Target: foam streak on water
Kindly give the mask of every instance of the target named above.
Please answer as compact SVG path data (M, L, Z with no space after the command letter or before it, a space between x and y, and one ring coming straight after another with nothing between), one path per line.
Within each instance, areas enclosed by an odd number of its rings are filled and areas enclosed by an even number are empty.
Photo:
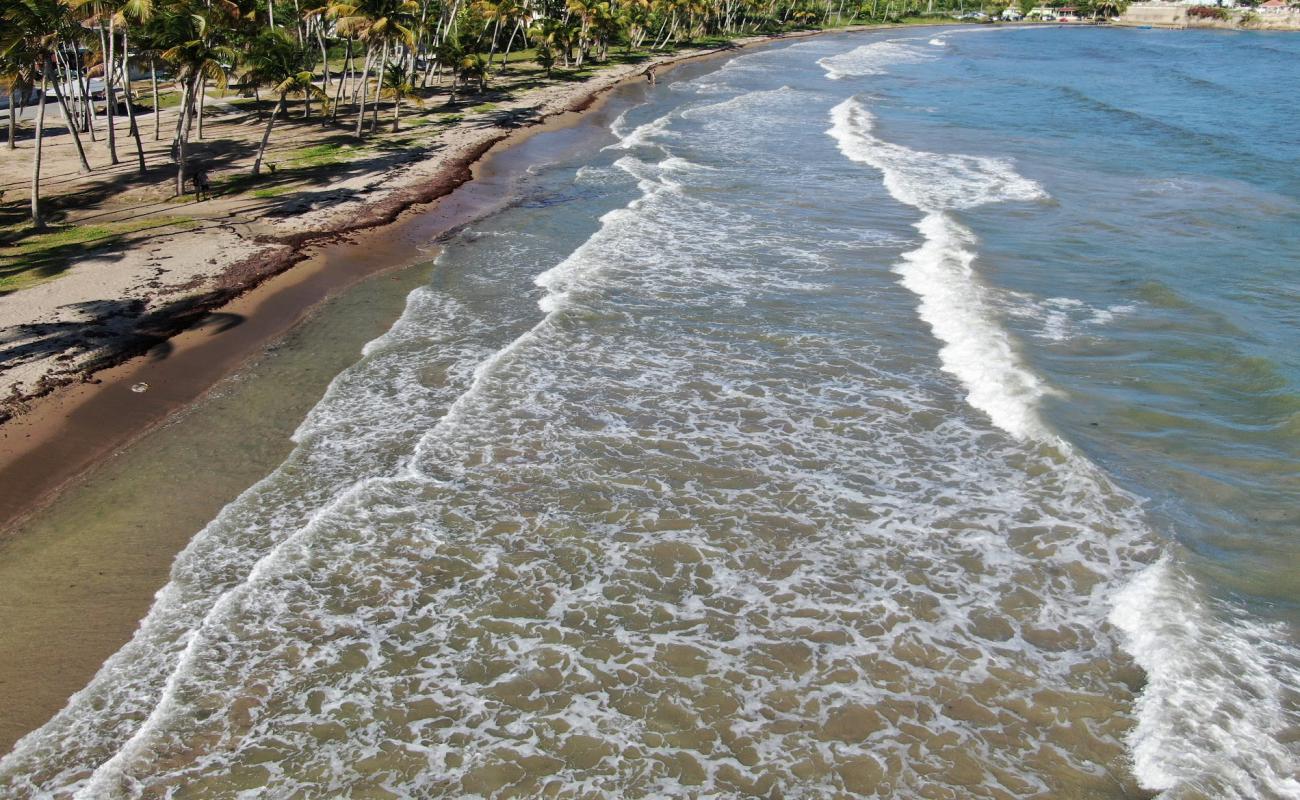
M1197 791L1228 798L1300 796L1293 751L1281 743L1297 725L1297 689L1300 673L1282 628L1248 623L1229 607L1210 609L1187 574L1178 574L1167 555L1115 594L1109 621L1122 631L1126 647L1148 674L1148 683L1136 706L1137 725L1129 736L1137 776L1145 788L1166 791L1169 798L1195 796ZM990 203L1035 201L1046 197L1040 187L1016 174L1009 163L993 159L915 151L877 138L873 116L859 100L850 99L833 108L831 134L847 158L879 169L892 197L926 214L916 226L924 238L920 248L904 254L896 269L904 285L919 297L918 313L939 340L942 365L968 388L967 402L989 415L995 425L1020 438L1055 443L1066 450L1066 468L1094 475L1101 492L1119 491L1044 425L1038 412L1040 400L1052 390L1020 360L973 268L977 256L975 235L956 220L951 212Z
M924 212L926 216L916 224L924 239L921 248L907 253L897 269L906 287L921 297L920 314L943 344L940 354L946 368L969 388L968 402L989 415L996 425L1017 437L1044 440L1050 437L1037 414L1038 401L1048 390L1039 378L1021 364L1005 331L999 325L971 266L976 257L974 235L946 212L1000 201L1031 201L1045 197L1040 187L1016 174L1007 163L991 159L925 153L886 143L874 136L872 115L857 101L850 98L834 108L830 132L848 158L879 168L893 197Z

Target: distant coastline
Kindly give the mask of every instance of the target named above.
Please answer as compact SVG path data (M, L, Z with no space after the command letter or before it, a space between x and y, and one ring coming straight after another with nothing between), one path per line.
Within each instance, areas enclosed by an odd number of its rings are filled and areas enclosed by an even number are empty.
M1165 2L1131 4L1115 24L1132 27L1154 27L1176 29L1210 29L1276 31L1300 31L1300 8L1293 7L1285 10L1238 8L1220 8L1212 5L1196 6ZM1191 10L1204 7L1210 11L1198 14Z

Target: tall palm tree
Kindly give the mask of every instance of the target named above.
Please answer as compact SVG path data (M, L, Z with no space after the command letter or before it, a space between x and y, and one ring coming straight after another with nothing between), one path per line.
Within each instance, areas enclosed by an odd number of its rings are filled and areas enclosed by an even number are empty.
M116 132L115 128L116 102L115 47L116 43L115 10L106 0L68 0L67 5L78 14L78 21L82 27L95 31L98 35L100 50L100 62L96 69L101 70L105 88L107 142L110 164L117 165L119 161L116 149Z
M172 66L182 97L175 141L177 170L176 195L183 195L187 171L186 150L199 87L208 79L225 84L226 74L222 62L235 60L235 52L221 40L222 29L231 30L229 24L238 18L238 8L215 0L207 6L192 0L181 0L160 14L155 27L162 50L161 57Z
M376 48L380 50L378 74L382 77L387 64L389 46L400 43L411 48L415 47L416 39L414 27L419 6L415 0L342 0L330 6L329 12L337 21L337 31L342 35L359 39L366 43L367 54L361 78L361 96L356 126L356 136L361 137L366 110L367 88Z
M324 91L313 82L313 73L305 68L308 64L309 54L303 47L281 30L264 31L250 45L247 58L250 67L244 74L244 79L257 85L269 86L278 97L278 101L272 110L261 140L252 171L253 176L259 175L266 147L278 113L285 109L287 96L319 97L323 102L327 99Z
M39 77L40 84L31 175L30 210L33 226L39 229L46 225L40 206L40 177L43 152L45 107L48 99L47 94L51 78L57 80L54 70L54 54L68 33L67 17L55 0L9 0L0 10L0 59L7 63L26 65ZM89 171L74 126L69 121L69 128L74 137L84 170ZM64 97L66 90L56 91L58 103L66 119L71 120Z
M143 175L147 170L145 156L134 108L134 99L131 89L130 66L131 53L130 48L130 21L145 23L151 18L153 10L153 0L124 0L116 9L114 19L122 34L121 73L124 84L124 93L129 123L129 133L132 137L136 146L139 172Z

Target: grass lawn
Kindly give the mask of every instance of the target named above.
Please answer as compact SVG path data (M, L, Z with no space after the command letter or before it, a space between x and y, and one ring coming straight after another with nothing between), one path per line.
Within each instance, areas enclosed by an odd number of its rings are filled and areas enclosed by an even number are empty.
M6 293L36 285L59 275L76 259L119 242L131 234L152 229L184 230L196 227L199 222L189 217L167 216L113 223L55 226L43 232L32 232L25 224L0 228L0 293Z

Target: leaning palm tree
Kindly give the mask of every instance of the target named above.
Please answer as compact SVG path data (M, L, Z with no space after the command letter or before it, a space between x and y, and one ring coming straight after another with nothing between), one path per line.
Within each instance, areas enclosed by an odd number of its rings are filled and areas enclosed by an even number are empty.
M288 96L318 97L324 103L328 100L325 92L313 82L313 73L305 68L310 60L307 50L281 30L268 30L258 35L249 48L247 56L249 68L244 74L245 81L259 86L269 86L278 97L278 101L272 110L261 140L252 170L253 177L259 175L264 155L277 115L284 110Z

